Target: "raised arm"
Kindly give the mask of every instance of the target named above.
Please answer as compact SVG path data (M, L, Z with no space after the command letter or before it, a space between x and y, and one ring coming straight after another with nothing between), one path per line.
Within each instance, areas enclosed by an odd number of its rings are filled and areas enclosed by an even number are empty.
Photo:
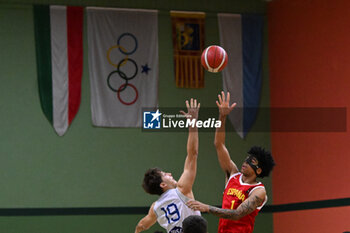
M236 104L237 103L233 103L232 105L229 104L230 98L230 93L228 92L226 98L224 93L222 90L221 95L218 95L218 101L216 101L219 111L219 120L222 122L221 127L216 129L214 144L216 148L219 163L222 169L225 173L227 179L229 178L231 174L238 172L238 169L236 165L231 159L228 151L225 145L225 128L227 115L232 111Z
M260 206L262 205L266 197L266 193L265 189L257 189L252 192L252 193L247 199L238 206L236 210L218 208L213 206L208 205L194 200L190 200L186 203L190 208L194 210L198 210L202 212L209 212L209 213L218 217L233 220L238 220L243 217L251 213L255 210Z
M135 233L138 233L144 231L148 229L157 222L157 217L153 209L155 203L153 203L149 210L148 214L143 218L139 221L135 229Z
M196 176L197 165L198 147L198 130L195 123L198 118L198 114L200 106L200 103L197 104L197 100L191 98L190 103L186 99L186 105L188 112L181 111L182 114L186 116L187 120L192 122L189 127L189 131L187 143L187 154L184 166L184 170L177 184L178 189L186 196L193 199L192 187Z

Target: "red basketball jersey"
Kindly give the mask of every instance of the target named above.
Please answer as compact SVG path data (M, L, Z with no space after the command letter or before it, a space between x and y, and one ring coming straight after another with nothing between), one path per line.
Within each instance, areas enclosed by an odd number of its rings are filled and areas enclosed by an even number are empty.
M246 199L247 199L252 191L258 188L264 188L264 186L260 181L256 184L252 185L242 182L242 173L237 173L232 175L227 182L223 195L222 209L235 209ZM267 200L267 195L263 203L263 204L250 214L245 216L239 220L235 220L221 219L219 221L218 233L249 233L253 232L254 224L256 216Z

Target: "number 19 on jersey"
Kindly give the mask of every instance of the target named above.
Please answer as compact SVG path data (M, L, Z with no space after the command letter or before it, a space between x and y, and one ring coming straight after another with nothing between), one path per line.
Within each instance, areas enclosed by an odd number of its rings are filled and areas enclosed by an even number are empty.
M162 207L161 209L165 214L165 216L169 224L172 222L176 222L177 221L181 218L180 213L176 205L177 204L172 203L168 205L167 204L166 208Z

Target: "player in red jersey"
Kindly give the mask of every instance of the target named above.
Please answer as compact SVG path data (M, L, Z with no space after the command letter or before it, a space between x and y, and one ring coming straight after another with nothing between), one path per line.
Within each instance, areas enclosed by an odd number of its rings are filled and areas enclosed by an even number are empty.
M225 123L227 115L232 111L236 104L229 105L230 96L229 92L225 97L224 91L218 97L220 101L216 101L219 111L219 118L222 123L221 128L216 129L215 140L215 144L220 165L226 176L226 184L223 196L222 209L193 200L188 201L187 205L193 209L203 212L208 212L216 216L220 217L218 233L251 233L253 230L255 218L259 211L267 201L266 191L263 184L257 181L257 177L262 178L269 175L275 164L270 152L267 151L260 147L253 147L248 151L248 155L241 168L240 173L235 163L231 159L228 151L225 145Z

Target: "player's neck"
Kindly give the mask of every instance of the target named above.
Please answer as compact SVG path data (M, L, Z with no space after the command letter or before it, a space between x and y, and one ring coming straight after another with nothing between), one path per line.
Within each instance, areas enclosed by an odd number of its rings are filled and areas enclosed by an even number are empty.
M248 176L242 175L242 180L244 183L251 184L255 184L257 183L256 176Z
M163 188L163 193L164 193L169 190L172 189L176 188L177 187L167 186Z

